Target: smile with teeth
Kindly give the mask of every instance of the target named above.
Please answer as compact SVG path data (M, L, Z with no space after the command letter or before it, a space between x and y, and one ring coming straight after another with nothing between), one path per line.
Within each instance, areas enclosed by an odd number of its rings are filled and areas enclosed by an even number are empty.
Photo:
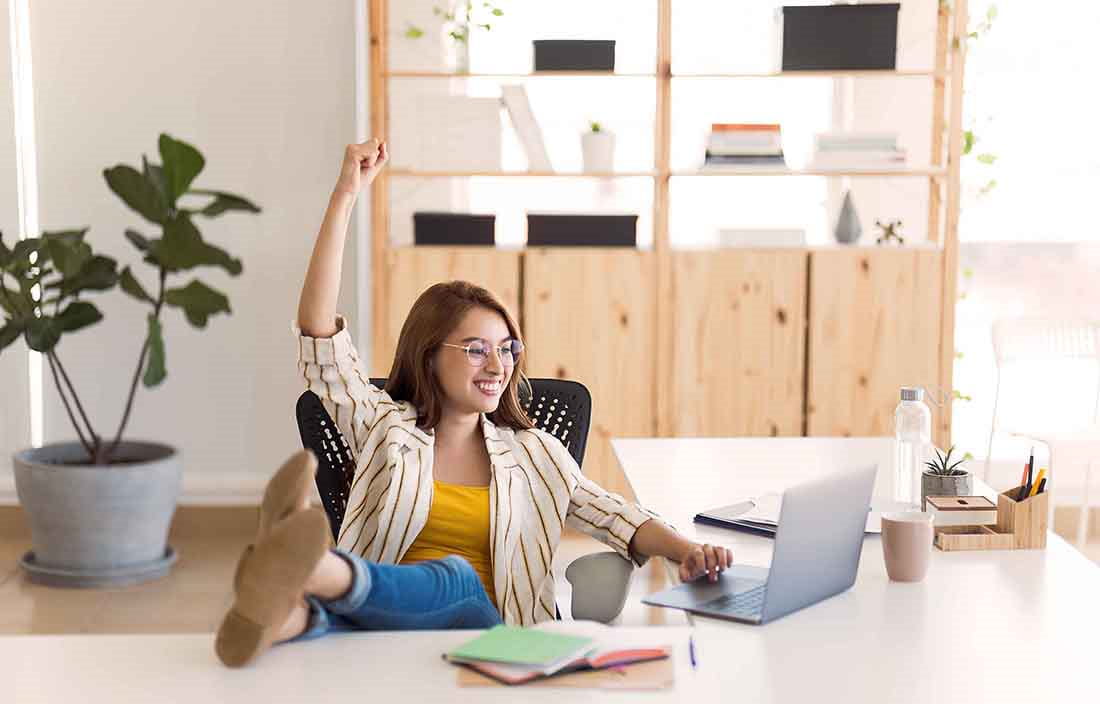
M474 381L476 387L483 393L487 395L495 395L500 392L502 384L500 380L494 381Z

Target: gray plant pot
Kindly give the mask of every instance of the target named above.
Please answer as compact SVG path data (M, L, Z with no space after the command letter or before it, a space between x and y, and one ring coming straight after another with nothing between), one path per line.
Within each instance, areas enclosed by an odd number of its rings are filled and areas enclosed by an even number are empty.
M176 557L166 540L179 493L181 466L179 455L173 448L155 443L125 442L119 445L114 464L103 466L81 464L87 458L79 442L48 445L19 452L13 456L17 494L29 520L33 550L25 555L21 563L32 581L59 586L116 586L141 582L165 575Z
M973 494L973 477L970 472L966 472L962 475L954 476L946 476L933 474L926 470L921 475L921 505L922 511L926 511L926 497L931 496L968 496Z

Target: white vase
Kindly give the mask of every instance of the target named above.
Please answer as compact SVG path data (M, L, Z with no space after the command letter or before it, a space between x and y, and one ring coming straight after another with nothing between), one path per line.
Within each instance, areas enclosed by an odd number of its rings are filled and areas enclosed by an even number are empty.
M453 68L454 72L460 74L466 74L470 72L469 30L467 28L467 35L465 40L457 40L446 34L443 40L449 44L449 62Z
M615 141L614 134L605 130L599 132L587 131L581 135L583 171L590 173L608 173L614 170L614 147Z

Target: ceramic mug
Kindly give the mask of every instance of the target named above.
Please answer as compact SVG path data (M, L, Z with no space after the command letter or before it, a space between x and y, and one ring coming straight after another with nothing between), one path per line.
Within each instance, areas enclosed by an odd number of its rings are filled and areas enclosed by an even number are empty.
M882 542L885 565L889 577L892 581L907 582L918 582L923 580L927 572L933 541L933 514L910 510L909 512L887 513L882 515Z

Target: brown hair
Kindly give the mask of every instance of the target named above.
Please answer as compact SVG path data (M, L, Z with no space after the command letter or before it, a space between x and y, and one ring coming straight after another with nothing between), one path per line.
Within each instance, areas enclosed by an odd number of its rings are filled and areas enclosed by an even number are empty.
M409 401L418 411L417 426L430 430L439 423L442 411L443 392L430 367L430 359L468 310L478 306L497 312L503 317L512 338L522 341L519 327L502 302L488 290L464 280L435 284L422 293L414 303L402 327L398 341L394 360L385 388L393 399ZM487 416L495 424L517 429L528 429L534 425L521 405L517 387L522 383L529 396L530 385L525 373L525 356L521 355L504 391L497 409Z

